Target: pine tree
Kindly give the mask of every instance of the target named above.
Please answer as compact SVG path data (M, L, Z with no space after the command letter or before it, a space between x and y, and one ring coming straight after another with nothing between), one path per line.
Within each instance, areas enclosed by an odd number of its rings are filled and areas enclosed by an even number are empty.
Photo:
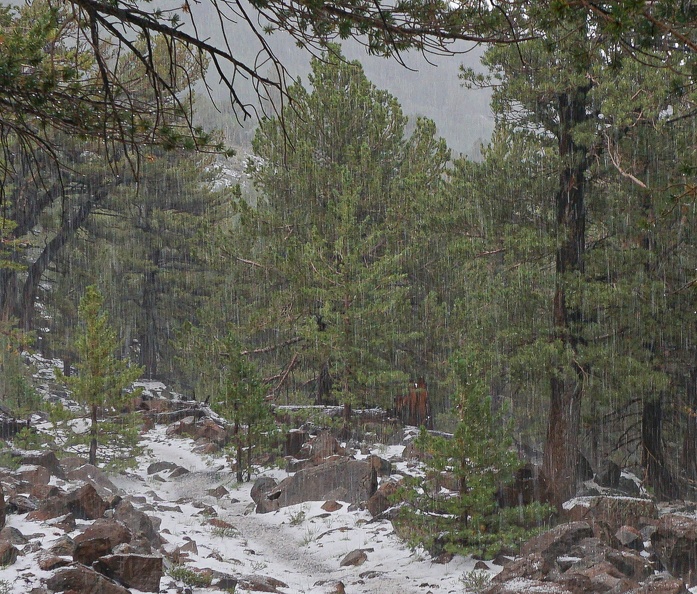
M347 417L354 403L390 405L390 392L400 388L415 371L413 354L423 328L408 323L417 304L408 266L412 253L419 249L417 212L425 212L428 196L435 200L449 154L442 141L434 138L435 127L425 120L417 121L415 134L405 139L406 120L394 98L370 84L357 62L347 62L335 46L323 57L312 61L311 92L298 84L292 90L297 103L279 118L263 122L254 140L254 150L261 159L249 164L261 196L256 210L244 213L250 222L245 228L258 230L258 253L243 259L258 262L259 279L268 287L264 315L268 327L277 329L276 342L294 341L291 360L301 360L297 367L318 401L342 402ZM287 150L286 139L293 149Z
M130 365L127 360L118 359L116 355L119 345L116 334L109 324L107 315L102 311L103 298L96 286L89 286L80 302L79 313L82 328L75 339L75 349L78 355L79 361L76 365L78 375L67 377L58 369L57 376L64 381L77 401L88 408L90 417L89 463L97 465L97 452L99 436L104 434L100 431L99 410L109 410L120 414L129 400L137 396L137 391L131 393L126 391L142 374L143 368Z
M244 358L239 344L232 334L228 333L221 346L219 365L220 382L212 407L233 424L232 443L237 481L251 480L252 462L254 450L261 451L265 443L270 442L274 432L274 424L268 404L265 400L265 389L253 365Z
M180 364L186 368L185 374L192 378L193 387L198 399L207 403L232 426L231 447L237 481L250 480L254 454L263 452L274 441L275 425L269 404L266 399L267 389L259 376L257 368L249 359L249 354L244 352L232 328L218 327L214 329L208 326L198 327L188 324L183 329L177 341L180 352Z
M412 544L422 544L432 553L446 552L462 554L475 553L490 558L497 554L503 547L518 544L547 519L550 510L537 504L525 509L503 510L499 508L495 495L501 487L511 482L514 473L521 463L512 447L511 422L506 416L505 411L494 407L484 378L478 366L478 355L470 353L453 360L453 369L458 378L457 407L458 424L451 438L436 437L423 430L413 445L424 454L427 470L426 479L409 479L400 495L406 499L409 505L403 508L398 524L403 532L412 534ZM449 491L440 489L446 479L445 474L451 477Z
M476 84L497 81L492 104L499 120L499 129L535 148L544 161L532 157L518 179L523 180L533 172L539 190L547 193L547 201L537 213L553 223L539 230L555 242L543 261L553 263L553 274L532 290L541 293L553 288L545 311L551 327L541 329L537 356L525 344L513 358L507 356L505 366L526 353L536 393L546 394L549 401L544 463L557 505L574 493L579 480L579 452L582 448L583 421L597 413L598 396L607 386L618 387L626 396L633 390L625 379L627 372L641 389L643 402L651 408L665 383L657 350L648 349L643 329L613 326L611 319L633 309L620 295L620 291L632 287L624 298L650 288L625 267L620 274L629 284L619 283L605 260L594 260L619 237L604 224L613 220L610 205L615 198L625 202L643 175L636 159L628 160L623 148L636 143L646 130L661 128L667 110L686 109L681 93L667 74L624 59L617 46L580 22L572 31L549 27L545 41L531 40L515 48L491 48L483 60L491 70L491 80L469 71L466 78ZM644 202L638 201L634 212L650 219L654 199L644 195ZM654 422L651 453L654 459L662 459ZM650 424L662 415L650 414L644 418ZM611 195L616 181L621 181L619 194ZM525 201L514 207L516 215L525 207ZM525 11L515 18L526 19ZM533 318L524 323L532 328Z

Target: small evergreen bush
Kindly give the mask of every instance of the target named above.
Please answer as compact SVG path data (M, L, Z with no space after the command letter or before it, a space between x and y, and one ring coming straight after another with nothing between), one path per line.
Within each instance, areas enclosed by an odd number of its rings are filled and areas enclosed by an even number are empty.
M464 554L476 553L486 558L493 558L502 548L517 546L548 521L551 511L548 507L538 504L524 508L499 509L494 495L499 487L512 481L513 475L521 463L511 448L511 431L502 411L494 411L483 379L472 356L457 360L455 366L459 380L458 411L459 420L452 438L431 435L423 428L415 443L416 447L424 452L428 467L425 478L415 477L404 481L404 486L397 495L406 505L402 507L396 528L413 546L422 546L435 555L445 552Z

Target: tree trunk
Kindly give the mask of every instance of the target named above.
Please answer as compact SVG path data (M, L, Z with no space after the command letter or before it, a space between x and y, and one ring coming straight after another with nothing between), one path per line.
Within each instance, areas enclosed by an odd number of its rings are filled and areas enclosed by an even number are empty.
M564 356L575 353L581 340L581 313L578 304L571 308L567 305L567 293L572 284L580 282L578 276L583 273L585 242L585 176L587 165L587 149L575 143L573 137L574 128L587 118L586 110L588 86L560 95L559 100L559 115L558 148L562 163L556 200L557 246L555 271L556 283L553 307L553 320L556 337L567 351ZM583 392L583 370L576 362L571 369L562 365L554 371L550 380L550 406L543 464L551 502L558 506L575 493L578 477L578 462L581 404Z
M697 485L697 369L692 369L689 376L687 388L686 425L681 452L681 465L687 482L693 486Z
M242 436L240 435L241 429L241 422L239 416L239 403L236 399L233 406L234 414L233 437L236 447L236 479L238 483L243 483L243 459Z
M644 400L642 414L642 465L645 470L645 484L652 488L657 499L662 500L676 499L680 497L680 489L666 465L663 453L662 436L662 425L663 415L662 397Z
M9 321L16 309L17 293L17 275L15 270L7 269L0 269L0 320L5 321Z
M94 206L93 200L88 200L78 208L76 212L64 219L58 232L46 245L39 256L28 269L28 274L23 286L20 300L16 314L20 321L22 328L26 331L31 330L35 299L41 278L51 262L53 262L60 251L74 235L77 230L85 223Z
M29 266L27 278L22 287L18 287L17 274L14 270L0 270L0 319L6 320L13 316L18 318L23 329L30 330L35 297L42 276L48 266L67 242L85 221L94 204L107 195L108 187L89 182L84 185L84 194L88 197L86 203L71 216L65 216L55 237L47 244L37 260ZM15 210L11 217L17 226L13 229L12 238L17 239L23 237L38 225L40 215L59 198L63 195L64 187L63 183L57 181L42 192L30 192L31 198L25 197L26 189L14 197ZM13 261L20 262L19 252L14 252Z
M153 378L157 377L158 363L157 302L157 283L159 260L159 250L155 250L150 259L149 266L144 275L144 280L142 300L142 308L144 319L144 323L141 336L140 364L145 367L146 377Z
M89 463L96 467L97 462L98 426L98 408L97 404L92 404L91 409L91 427L90 429L91 437L89 455Z
M332 384L332 380L329 369L329 361L325 361L318 376L317 381L316 404L319 405L323 405L332 403L331 392Z

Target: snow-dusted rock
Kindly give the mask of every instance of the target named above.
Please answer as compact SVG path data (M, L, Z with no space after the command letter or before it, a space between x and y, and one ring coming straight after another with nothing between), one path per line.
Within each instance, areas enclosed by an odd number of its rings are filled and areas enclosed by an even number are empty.
M655 502L649 499L623 496L589 496L587 497L578 497L563 504L565 520L570 521L602 522L608 525L613 534L623 525L628 525L640 528L650 519L658 518L658 512Z
M257 510L260 514L308 501L322 501L334 499L356 504L367 501L377 490L377 475L371 462L339 458L327 461L320 465L304 469L285 479L258 501Z
M656 526L656 530L650 538L655 552L663 565L673 576L682 578L691 586L697 585L697 519L675 514L668 514L660 518Z

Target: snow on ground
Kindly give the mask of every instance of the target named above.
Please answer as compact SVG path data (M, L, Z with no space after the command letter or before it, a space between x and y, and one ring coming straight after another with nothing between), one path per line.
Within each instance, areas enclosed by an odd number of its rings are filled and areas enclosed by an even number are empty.
M189 549L186 567L190 569L209 569L232 576L259 575L279 579L289 586L279 591L297 594L322 592L321 582L341 580L349 594L414 594L464 592L461 576L473 569L474 561L459 557L447 564L434 564L424 551L412 551L395 534L390 521L373 521L368 511L348 511L348 503L343 503L341 509L330 513L321 509L322 502L309 502L266 514L256 514L250 495L252 483L237 484L224 457L202 456L194 453L192 439L166 436L164 426L159 425L143 435L144 454L139 457L135 468L109 477L124 495L137 497L135 505L160 520L160 533L166 541L165 547L169 552L186 545ZM7 525L19 529L30 541L26 552L12 565L0 569L0 591L4 594L25 594L50 575L37 566L38 552L62 535L62 531L43 523L27 521L25 515L7 515ZM168 478L166 472L147 475L148 465L158 461L169 461L187 469L189 473L177 478ZM341 567L340 563L346 554L357 549L367 552L367 560L360 566ZM173 594L182 593L182 584L166 574L160 582L160 593ZM374 451L387 458L401 454L402 448L379 446ZM281 479L288 475L280 469L266 469L259 474ZM229 492L223 497L214 497L206 492L222 486ZM193 594L221 594L214 588L193 588ZM233 527L216 527L209 522L214 516ZM239 585L236 592L246 592ZM492 566L492 575L499 568Z

